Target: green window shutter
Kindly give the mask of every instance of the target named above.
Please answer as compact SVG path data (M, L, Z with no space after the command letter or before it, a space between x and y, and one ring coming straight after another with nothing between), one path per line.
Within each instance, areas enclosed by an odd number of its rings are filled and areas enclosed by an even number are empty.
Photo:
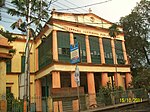
M104 50L105 60L106 64L114 64L113 60L112 51L111 44L111 40L107 38L103 38L102 41L103 39L103 46Z
M58 31L57 34L58 48L58 55L59 61L66 62L70 62L70 33L68 32L64 32Z
M122 41L120 40L115 40L115 49L117 57L117 60L118 64L124 64L125 63L124 60L123 52L122 45Z
M25 56L21 56L21 73L24 73L25 71Z
M11 71L11 59L8 59L6 62L6 73L10 73Z
M80 47L80 50L81 62L87 62L86 48L85 37L85 35L79 34L74 34L74 37L77 39L75 41L79 43Z
M40 69L46 66L52 62L52 34L49 34L51 35L47 35L49 36L43 41L42 42L39 46L38 49L38 61L39 69Z
M92 63L99 64L101 63L100 54L99 41L98 37L90 36L89 37L90 48L91 56Z

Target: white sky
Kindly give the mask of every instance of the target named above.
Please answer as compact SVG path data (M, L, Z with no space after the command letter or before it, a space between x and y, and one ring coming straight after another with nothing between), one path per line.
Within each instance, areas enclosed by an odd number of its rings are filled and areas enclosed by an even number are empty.
M95 5L90 7L84 8L87 9L91 8L92 9L92 13L93 13L103 18L104 19L105 19L112 22L119 22L120 17L126 16L126 15L130 14L131 10L136 6L136 4L140 2L142 0L111 0L111 1L101 4ZM82 0L83 1L85 1L81 4L83 5L81 5L80 1L81 3L81 0L76 0L74 0L74 4L75 3L80 5L78 6L80 6L89 5L87 4L97 3L105 1L108 1L106 0ZM69 1L73 1L73 0L69 0Z
M107 1L110 1L105 3L94 5L95 6L85 7L83 9L69 10L64 12L81 13L85 13L85 10L89 11L87 10L90 8L92 9L92 13L93 13L111 22L119 22L120 18L125 16L131 13L131 10L136 6L137 2L140 2L140 0L108 0L56 0L58 1L51 5L51 9L52 8L54 7L56 10L57 12L57 9L63 9L75 7L85 6L91 4ZM19 19L19 18L14 17L10 16L7 15L2 12L2 19L4 21L0 21L0 25L4 26L6 30L10 31L11 32L15 32L20 33L16 31L18 30L11 30L10 26L12 21ZM6 5L9 3L9 5L11 0L5 0L8 1ZM45 1L49 1L51 0L47 0ZM5 18L3 18L4 15ZM71 3L73 4L70 4Z
M107 20L113 22L119 22L119 19L122 17L127 15L131 13L131 10L135 7L137 2L140 2L140 0L112 0L112 1L108 3L104 3L102 6L102 4L98 6L92 8L94 13L98 14L98 15ZM92 0L95 1L97 0Z

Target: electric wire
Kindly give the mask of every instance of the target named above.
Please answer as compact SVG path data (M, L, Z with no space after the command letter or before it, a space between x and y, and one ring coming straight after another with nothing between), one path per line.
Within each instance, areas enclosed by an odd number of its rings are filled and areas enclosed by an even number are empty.
M77 7L77 5L67 0L64 0L67 2ZM81 8L83 11L88 12L88 11L82 8Z
M111 1L113 0L106 0L106 1L95 3L83 6L76 7L72 8L64 9L58 9L59 11L62 10L72 10L81 8L88 7L101 4L106 3Z

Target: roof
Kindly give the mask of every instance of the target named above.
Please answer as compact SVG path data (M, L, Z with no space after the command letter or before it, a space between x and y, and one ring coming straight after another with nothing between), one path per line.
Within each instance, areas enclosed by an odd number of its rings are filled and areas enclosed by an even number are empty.
M1 53L0 51L0 58L12 58L12 55L8 53Z

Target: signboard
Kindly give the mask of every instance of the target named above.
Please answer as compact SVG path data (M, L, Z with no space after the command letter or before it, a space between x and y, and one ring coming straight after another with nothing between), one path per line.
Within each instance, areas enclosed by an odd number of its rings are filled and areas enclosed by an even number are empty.
M70 45L70 49L71 63L74 64L79 63L80 62L80 58L79 45L77 42L75 45Z

